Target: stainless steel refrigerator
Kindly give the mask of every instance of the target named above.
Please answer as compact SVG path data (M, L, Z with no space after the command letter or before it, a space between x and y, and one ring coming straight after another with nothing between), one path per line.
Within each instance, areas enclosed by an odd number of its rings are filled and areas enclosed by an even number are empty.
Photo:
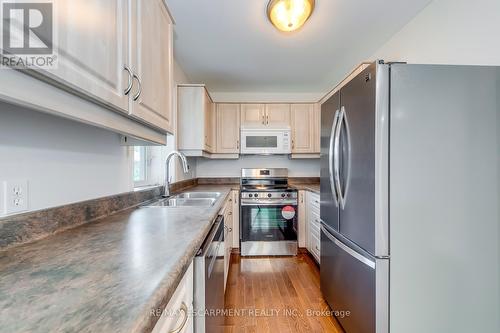
M332 309L342 314L336 317L347 333L426 332L499 332L500 290L499 208L500 198L500 69L496 67L389 64L378 62L370 65L331 97L321 108L321 287L323 295Z

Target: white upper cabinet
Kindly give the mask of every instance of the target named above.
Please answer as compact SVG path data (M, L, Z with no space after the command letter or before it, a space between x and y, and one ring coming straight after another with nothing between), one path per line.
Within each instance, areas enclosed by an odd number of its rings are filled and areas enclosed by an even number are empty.
M293 104L291 107L291 117L292 139L292 153L313 153L315 149L316 120L314 106L313 104Z
M238 154L240 149L240 104L217 104L217 110L216 114L217 122L216 127L217 145L217 153L224 154Z
M57 1L57 11L58 35L54 43L58 52L57 69L48 69L41 73L79 92L90 96L106 104L124 112L128 112L128 97L124 92L129 83L129 75L124 69L127 64L128 42L128 7L126 1L118 0L73 0L69 1Z
M266 104L265 109L266 113L266 117L265 122L266 126L277 127L290 126L290 104Z
M130 115L168 132L173 132L173 116L171 99L173 66L173 52L172 48L173 36L172 20L162 0L132 0L131 29L131 67L135 75L134 80L137 86L131 91L130 110Z
M264 104L241 104L241 127L261 127L266 125L266 121L265 106Z
M204 156L204 153L215 153L215 117L214 104L204 86L205 85L179 85L177 89L178 123L178 148L184 152L188 156Z

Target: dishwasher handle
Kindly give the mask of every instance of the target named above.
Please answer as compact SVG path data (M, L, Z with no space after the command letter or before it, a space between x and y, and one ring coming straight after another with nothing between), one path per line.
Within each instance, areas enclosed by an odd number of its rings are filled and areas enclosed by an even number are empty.
M197 256L206 256L207 252L211 249L211 245L222 223L223 226L224 224L224 219L223 215L218 215L208 235L205 239L202 245L196 255Z

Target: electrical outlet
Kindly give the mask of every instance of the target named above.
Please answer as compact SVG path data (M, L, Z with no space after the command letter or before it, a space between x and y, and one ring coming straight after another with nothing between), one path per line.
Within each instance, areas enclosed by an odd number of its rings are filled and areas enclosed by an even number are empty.
M22 212L28 210L28 180L10 180L3 182L3 195L4 201L3 205L4 209L4 215Z

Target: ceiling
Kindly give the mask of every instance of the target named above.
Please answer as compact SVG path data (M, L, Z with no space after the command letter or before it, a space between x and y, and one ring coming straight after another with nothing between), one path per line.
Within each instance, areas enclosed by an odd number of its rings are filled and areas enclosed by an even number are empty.
M432 0L316 0L315 11L302 29L288 34L280 32L269 23L266 14L267 0L166 0L176 22L174 38L174 49L176 60L193 83L205 83L211 92L263 92L286 93L323 93L328 91L359 63L369 58L393 35L398 31Z

